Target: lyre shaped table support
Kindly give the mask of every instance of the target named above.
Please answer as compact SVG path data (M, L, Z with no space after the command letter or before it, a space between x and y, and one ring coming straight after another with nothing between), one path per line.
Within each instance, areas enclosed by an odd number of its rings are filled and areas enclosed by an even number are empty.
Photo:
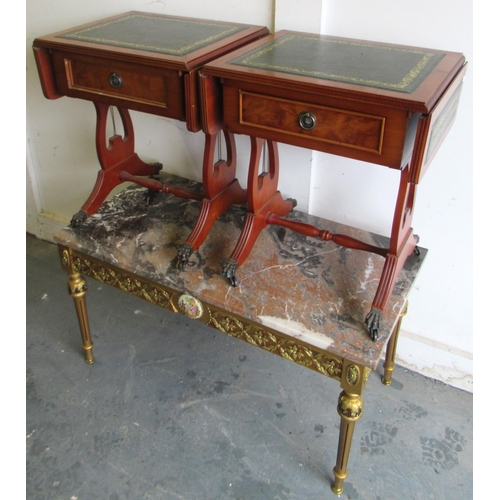
M245 222L237 243L229 259L223 269L223 274L233 286L237 285L236 271L248 257L261 231L268 225L278 225L311 237L316 237L352 249L367 251L385 257L385 262L378 288L365 322L372 340L377 340L383 311L393 291L397 277L409 255L418 250L416 246L419 238L414 235L411 226L416 195L416 186L410 163L401 171L399 187L389 245L387 248L375 246L346 235L332 233L307 224L283 218L294 208L295 200L284 200L278 190L279 168L279 158L277 144L272 141L267 141L269 152L269 172L259 173L260 160L265 139L251 137L251 154L248 178L248 211L245 217Z
M118 107L118 112L123 124L124 133L123 137L115 134L108 141L106 131L110 105L94 102L97 114L96 139L96 149L101 169L98 173L95 185L87 200L78 212L72 218L71 225L76 226L84 222L87 217L95 213L113 189L123 182L119 175L124 172L134 176L150 176L158 173L162 167L160 163L148 164L142 161L135 152L135 140L133 126L129 111L125 108Z
M238 267L242 265L249 255L261 231L269 224L268 215L273 214L280 216L284 216L290 212L297 203L293 200L284 200L278 190L279 168L279 159L277 145L274 141L267 141L269 153L269 171L260 173L260 164L264 143L263 139L251 137L251 154L249 167L247 193L248 197L248 210L245 218L244 225L237 243L229 259L223 269L223 275L227 277L233 286L237 285L235 273Z
M187 263L192 253L198 249L204 241L217 218L227 210L232 204L245 204L247 200L247 193L240 185L236 177L236 148L233 134L225 131L224 135L228 159L215 161L215 152L218 134L205 133L205 148L203 162L203 185L205 197L202 201L200 212L195 225L187 240L178 251L177 258L177 266L183 268Z

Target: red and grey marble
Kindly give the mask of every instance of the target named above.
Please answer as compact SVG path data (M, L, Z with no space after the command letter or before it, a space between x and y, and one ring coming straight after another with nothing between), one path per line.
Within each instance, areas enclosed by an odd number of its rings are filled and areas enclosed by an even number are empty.
M376 292L384 261L382 257L362 251L349 249L276 226L268 226L260 235L249 257L237 272L238 284L234 288L222 274L223 266L229 258L239 236L246 210L246 206L234 206L216 222L205 242L192 256L184 271L176 268L177 249L185 242L198 216L200 203L159 193L148 203L145 188L131 186L106 202L78 228L67 227L54 236L57 242L160 284L195 297L208 304L245 318L317 348L375 369L428 251L422 248L419 256L413 255L406 262L384 314L378 340L373 343L363 322ZM389 242L387 238L293 210L287 217L336 233L346 234L375 245L384 246ZM199 183L162 173L162 182L201 191Z

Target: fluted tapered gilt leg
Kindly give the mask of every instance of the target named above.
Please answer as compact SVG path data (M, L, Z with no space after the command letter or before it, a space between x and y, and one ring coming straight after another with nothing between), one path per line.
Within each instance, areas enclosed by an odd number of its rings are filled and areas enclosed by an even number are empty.
M83 276L78 271L70 274L68 285L70 295L73 297L81 333L82 339L82 347L84 351L86 363L91 364L94 362L93 351L92 349L93 345L91 338L87 312L85 295L87 290L87 285Z
M387 345L386 351L386 355L384 365L384 375L382 380L383 384L387 385L391 385L392 381L392 373L395 368L395 360L397 344L398 339L402 323L403 318L407 313L408 308L408 304L406 303L401 313L395 328L393 332Z
M347 393L345 390L340 395L337 409L341 419L341 424L339 438L339 442L336 466L333 471L335 478L334 484L332 487L333 492L339 495L342 493L344 480L347 476L347 466L355 424L357 420L361 417L363 408L363 400L361 395Z

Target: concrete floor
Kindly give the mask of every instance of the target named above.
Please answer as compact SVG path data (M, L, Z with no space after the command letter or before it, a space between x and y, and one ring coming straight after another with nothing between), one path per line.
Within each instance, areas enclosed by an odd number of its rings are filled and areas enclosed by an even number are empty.
M67 275L60 269L56 246L27 235L27 361L27 470L27 499L32 500L110 500L141 499L176 500L354 499L363 500L472 499L472 395L398 367L390 388L380 382L381 369L371 375L364 394L365 410L355 429L344 493L339 498L331 492L332 468L335 463L339 423L336 407L340 390L337 382L185 318L89 279L87 301L96 362L92 366L84 364L74 306L66 287Z

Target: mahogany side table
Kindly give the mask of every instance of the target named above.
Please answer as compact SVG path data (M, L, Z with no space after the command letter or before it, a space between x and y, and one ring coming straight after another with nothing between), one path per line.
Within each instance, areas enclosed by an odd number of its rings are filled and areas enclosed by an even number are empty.
M201 105L206 115L204 127L212 132L218 129L250 136L252 145L247 187L249 209L244 227L232 254L225 265L223 273L232 283L236 281L235 273L248 257L259 234L266 225L278 225L348 247L367 251L382 256L385 262L378 287L365 321L371 337L375 341L381 328L382 313L386 308L398 275L408 256L417 250L418 238L411 227L416 198L416 188L453 123L457 110L466 64L464 56L458 53L303 33L284 30L259 40L205 65L200 74L201 87L206 89L204 95L223 95L221 108ZM283 200L278 190L279 162L277 141L381 165L400 171L400 181L389 244L382 246L373 245L361 240L296 222L285 217L293 207L292 200ZM259 173L260 156L265 140L269 148L269 172Z
M92 101L97 111L96 148L101 167L93 191L81 209L71 220L75 227L96 211L114 187L125 181L132 181L148 187L188 199L204 200L205 226L193 238L192 244L196 249L201 243L212 222L232 203L246 203L246 196L235 178L234 137L226 132L227 161L213 161L217 135L206 133L203 169L204 193L198 194L184 191L174 186L166 186L151 178L163 167L158 163L151 165L141 161L135 152L133 127L129 112L130 109L184 121L189 132L201 131L198 79L198 70L205 63L268 33L267 28L247 25L178 17L133 11L34 39L33 47L44 95L50 100L65 96ZM115 135L106 141L106 125L110 106L117 106L123 125L124 136Z
M231 244L239 235L246 206L233 206L215 222L204 244L195 255L197 262L181 271L174 265L178 243L184 240L198 214L197 205L175 197L155 197L149 205L144 200L144 187L132 186L105 202L96 214L77 227L68 227L56 234L63 269L69 274L69 291L74 300L79 321L86 363L94 363L93 347L85 298L87 287L84 275L114 287L171 311L201 322L226 334L340 382L341 390L337 408L341 421L333 490L340 495L347 472L347 464L355 425L363 413L363 390L371 370L375 370L385 351L383 382L389 386L394 368L396 345L402 317L406 311L409 294L427 253L426 249L409 257L398 276L394 292L391 296L378 340L374 343L365 335L363 311L377 285L371 277L382 271L384 259L380 256L336 246L272 224L262 231L259 242L240 271L240 285L233 287L220 277L220 269L231 252ZM362 239L374 245L387 244L387 238L295 211L289 217L297 223L324 226L328 231ZM201 185L162 173L163 181L197 192L201 192ZM192 363L197 363L194 350Z

